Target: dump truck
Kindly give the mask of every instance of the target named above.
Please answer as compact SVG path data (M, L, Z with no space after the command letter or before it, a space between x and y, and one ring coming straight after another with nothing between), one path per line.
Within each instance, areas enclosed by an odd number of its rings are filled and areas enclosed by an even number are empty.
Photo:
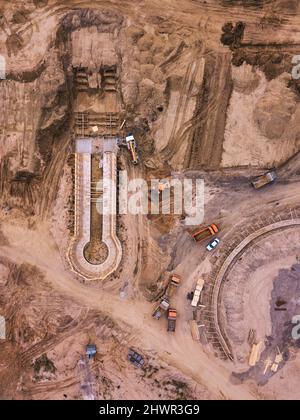
M165 295L169 298L171 298L175 293L178 287L181 282L182 278L178 275L177 274L173 274L170 278L169 282Z
M202 292L204 285L204 281L203 279L199 279L197 282L193 297L191 304L193 307L197 307L200 299L200 296Z
M168 299L167 298L163 298L160 302L159 304L154 311L152 315L152 317L158 320L160 319L164 312L165 313L169 308L170 304Z
M177 310L175 309L169 309L168 312L168 324L167 331L170 332L175 332L176 328Z
M132 133L131 133L126 136L126 141L127 147L131 155L132 162L135 166L136 165L139 163L139 157L137 153L135 139Z
M190 233L192 237L196 242L200 242L211 237L216 235L219 231L219 229L217 225L215 224L213 224L207 227L200 227Z
M199 328L197 322L195 320L191 320L189 321L191 332L191 334L194 341L200 341L200 337Z
M270 184L274 183L277 178L277 175L275 171L270 171L266 173L265 174L258 177L252 181L252 186L256 189L260 189Z

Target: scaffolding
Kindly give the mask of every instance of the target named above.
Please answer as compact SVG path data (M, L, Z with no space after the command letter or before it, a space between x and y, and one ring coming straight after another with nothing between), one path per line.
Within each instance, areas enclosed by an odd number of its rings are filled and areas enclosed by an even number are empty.
M102 137L106 138L111 137L115 137L118 135L120 124L119 118L119 114L110 112L104 113L81 113L77 112L75 115L75 137Z

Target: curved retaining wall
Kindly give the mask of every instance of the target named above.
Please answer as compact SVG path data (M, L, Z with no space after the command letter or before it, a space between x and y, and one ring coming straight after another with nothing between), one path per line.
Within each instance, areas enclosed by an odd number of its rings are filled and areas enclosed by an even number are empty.
M221 346L229 359L233 360L232 352L229 346L230 341L223 331L221 331L219 317L219 312L220 292L223 280L227 274L228 271L234 262L239 256L252 242L270 232L294 226L300 226L300 218L296 218L294 219L284 220L262 227L248 236L236 246L234 250L229 254L219 269L215 278L214 286L212 296L212 310L214 318L214 327L218 336Z

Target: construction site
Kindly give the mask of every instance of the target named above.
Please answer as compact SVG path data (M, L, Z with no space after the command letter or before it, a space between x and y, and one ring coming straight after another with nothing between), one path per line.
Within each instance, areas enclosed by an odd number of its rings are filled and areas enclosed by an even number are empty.
M141 0L17 0L13 2L0 1L0 213L0 400L299 400L300 354L300 7L299 0ZM169 197L170 210L176 209L176 182L204 180L204 221L190 226L188 210L164 212ZM131 187L142 180L148 189L145 200ZM129 194L128 209L147 207L147 211L124 211L124 195Z

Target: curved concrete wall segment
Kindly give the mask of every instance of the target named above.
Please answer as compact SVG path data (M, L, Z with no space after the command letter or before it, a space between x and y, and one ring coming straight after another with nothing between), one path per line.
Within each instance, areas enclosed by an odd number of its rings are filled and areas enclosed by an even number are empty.
M230 348L230 341L223 329L221 329L219 313L219 305L221 297L221 289L227 274L234 263L240 257L241 253L257 240L265 235L278 230L283 230L290 227L300 225L300 219L297 213L295 211L295 215L291 214L292 217L286 220L282 220L274 223L268 224L255 231L243 239L240 243L236 244L235 248L228 254L223 263L218 269L214 279L211 306L211 311L213 315L214 323L214 328L218 338L219 343L224 352L229 359L234 360L234 357Z

